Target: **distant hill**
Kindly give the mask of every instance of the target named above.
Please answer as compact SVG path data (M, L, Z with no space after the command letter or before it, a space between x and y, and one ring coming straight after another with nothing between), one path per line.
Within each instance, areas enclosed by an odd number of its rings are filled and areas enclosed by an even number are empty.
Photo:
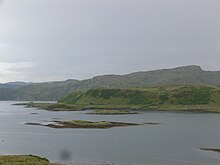
M220 71L206 71L202 70L200 66L191 65L193 66L187 66L170 69L164 69L151 71L139 72L123 75L109 75L97 76L93 78L81 81L77 80L71 80L54 82L38 83L27 84L25 83L20 86L17 85L15 89L11 85L5 86L4 84L0 84L0 100L46 100L44 101L53 100L57 100L67 94L72 92L76 90L83 90L103 87L106 88L145 87L161 86L178 85L195 85L216 86L220 85ZM2 88L4 85L4 89Z
M217 86L215 85L220 85L220 71L206 71L202 70L200 66L191 65L193 66L187 66L170 69L165 69L150 71L141 72L137 72L125 75L110 75L98 76L91 79L81 81L78 83L78 87L81 88L107 87L126 87L130 86L134 87L145 86L149 87L153 86L176 85L212 85Z
M29 83L17 81L18 82L10 82L2 84L0 82L0 88L15 88L20 87L31 84L32 83Z

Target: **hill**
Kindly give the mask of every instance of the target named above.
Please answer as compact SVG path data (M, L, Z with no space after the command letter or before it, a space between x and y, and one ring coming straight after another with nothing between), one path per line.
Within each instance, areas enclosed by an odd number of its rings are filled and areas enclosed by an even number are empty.
M22 82L16 81L18 82L10 82L2 84L0 82L0 88L16 88L31 84L31 83Z
M86 88L97 87L126 87L131 86L135 87L140 86L145 86L150 87L154 86L175 85L220 85L220 71L206 71L202 70L200 66L191 65L193 66L187 66L170 69L164 69L151 71L141 72L137 72L125 75L110 75L98 76L91 79L85 80L80 82L80 87Z
M195 86L169 86L165 87L159 87L137 88L132 88L110 89L101 88L99 89L92 89L84 91L77 91L70 94L60 99L58 103L68 104L79 105L83 107L100 108L111 108L118 109L116 108L139 109L150 109L148 108L157 109L176 109L176 110L180 109L184 110L184 108L188 109L193 110L203 109L210 110L210 108L218 108L220 111L220 87Z
M101 88L99 89L92 89L84 91L77 91L67 95L59 100L59 102L69 104L75 104L98 105L159 105L163 104L184 105L196 105L215 104L220 103L220 87L192 86L173 86L171 87L162 87L140 88L132 88L110 89Z
M77 80L71 80L55 82L37 83L25 84L17 85L16 88L6 85L0 83L0 100L43 100L47 101L52 100L57 100L67 94L77 90L82 90L93 89L102 87L107 88L144 87L162 86L177 85L197 85L212 86L216 86L220 85L220 71L206 71L202 70L200 66L191 65L193 66L187 66L170 69L164 69L151 71L141 72L137 72L129 74L123 75L109 75L97 76L93 78L81 81Z

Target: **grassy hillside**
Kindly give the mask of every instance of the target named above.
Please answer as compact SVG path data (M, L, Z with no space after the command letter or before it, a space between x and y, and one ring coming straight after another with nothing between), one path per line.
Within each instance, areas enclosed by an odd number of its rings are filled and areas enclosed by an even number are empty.
M162 87L140 88L132 88L110 89L103 88L97 89L92 89L84 91L77 91L70 94L66 96L59 100L59 103L79 105L94 107L93 106L104 108L130 108L135 107L144 109L149 107L161 109L166 108L171 109L175 107L178 108L178 106L182 108L188 106L192 108L193 107L196 109L208 106L220 107L220 87L195 86L174 86L170 87Z
M70 80L57 82L37 83L27 84L29 83L20 83L0 84L0 100L57 100L67 94L77 90L83 90L99 88L110 88L145 87L161 86L174 85L198 85L213 86L220 85L220 72L216 71L206 71L202 70L199 66L185 66L171 69L153 70L155 71L138 72L125 75L109 75L99 76L89 79L80 81L76 80Z
M55 164L49 163L49 162L46 158L42 158L37 156L29 155L5 155L7 156L3 155L5 156L0 156L0 164L5 165L57 165L59 164Z

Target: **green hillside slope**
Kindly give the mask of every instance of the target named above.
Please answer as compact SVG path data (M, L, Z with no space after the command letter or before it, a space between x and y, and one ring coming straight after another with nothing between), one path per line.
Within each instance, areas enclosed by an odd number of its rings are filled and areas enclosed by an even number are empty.
M196 109L207 106L211 107L215 106L216 107L220 107L220 87L195 86L174 86L172 87L163 87L141 88L133 88L111 89L92 89L85 91L77 91L66 96L59 100L59 103L71 104L78 105L94 107L113 108L118 108L116 107L125 108L130 108L135 107L144 109L149 107L161 109L166 108L171 109L178 106L182 108L185 107L195 107Z

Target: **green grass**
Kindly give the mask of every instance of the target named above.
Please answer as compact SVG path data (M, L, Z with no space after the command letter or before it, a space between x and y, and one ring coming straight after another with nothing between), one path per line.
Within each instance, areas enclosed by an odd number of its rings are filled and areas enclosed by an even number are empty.
M0 156L0 165L56 165L51 163L45 158L42 158L37 156L31 155L9 155L5 156Z

